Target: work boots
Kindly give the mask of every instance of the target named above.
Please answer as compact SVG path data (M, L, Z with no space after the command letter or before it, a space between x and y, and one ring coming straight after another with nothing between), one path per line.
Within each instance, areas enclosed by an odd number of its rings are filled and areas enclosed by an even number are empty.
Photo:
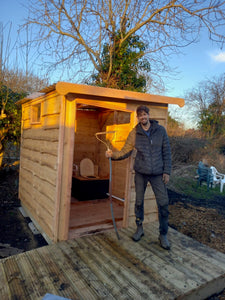
M144 237L144 232L142 224L138 225L137 224L137 229L133 236L133 240L136 242L140 240L143 235Z
M170 250L170 246L169 242L167 238L167 235L164 235L160 234L159 237L159 239L161 247L167 250Z

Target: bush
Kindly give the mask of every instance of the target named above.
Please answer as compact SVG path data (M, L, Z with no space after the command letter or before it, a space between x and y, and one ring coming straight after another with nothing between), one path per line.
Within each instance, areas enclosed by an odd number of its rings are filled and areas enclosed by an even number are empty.
M176 165L181 163L183 164L196 162L202 159L202 156L206 147L207 147L207 141L203 139L194 138L190 137L170 137L170 141L172 156L172 161L173 165Z
M225 156L221 150L225 148L224 145L224 139L210 140L200 138L196 138L184 136L185 137L169 137L170 141L172 156L172 161L173 167L179 166L181 164L192 164L197 165L199 161L205 158L208 162L209 165L213 165L217 168L220 173L225 173Z

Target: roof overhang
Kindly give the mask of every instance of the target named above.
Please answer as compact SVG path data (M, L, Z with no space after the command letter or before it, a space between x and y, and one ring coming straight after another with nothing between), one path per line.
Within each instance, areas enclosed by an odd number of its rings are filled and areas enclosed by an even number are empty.
M131 91L114 89L110 88L106 88L94 86L77 84L65 82L59 82L55 84L45 88L40 91L39 98L45 94L55 91L59 94L64 96L74 94L74 98L77 95L84 98L87 97L90 99L90 97L98 98L100 102L108 100L113 101L131 102L135 101L136 102L140 102L166 104L175 104L183 107L185 103L184 99L182 98L171 97L159 95L155 95L146 93L135 92ZM22 104L30 100L34 99L34 93L21 100L16 103L18 104Z

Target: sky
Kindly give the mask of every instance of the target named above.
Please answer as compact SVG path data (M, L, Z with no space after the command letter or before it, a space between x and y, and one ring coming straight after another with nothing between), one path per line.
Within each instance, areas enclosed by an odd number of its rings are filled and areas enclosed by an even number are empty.
M184 49L182 54L170 58L170 66L178 71L176 78L165 80L166 90L165 94L163 95L184 98L186 91L189 91L198 85L198 83L209 78L220 75L225 72L225 48L219 49L218 45L212 43L208 38L207 34L202 34L198 43L191 45ZM29 0L0 0L1 9L0 10L0 21L4 25L12 22L12 44L13 42L13 36L15 36L20 24L22 23L27 13L23 5L29 2ZM185 108L181 109L179 114L183 117L188 112L185 112ZM20 56L19 59L24 68L25 58ZM170 112L176 114L177 108L172 108Z

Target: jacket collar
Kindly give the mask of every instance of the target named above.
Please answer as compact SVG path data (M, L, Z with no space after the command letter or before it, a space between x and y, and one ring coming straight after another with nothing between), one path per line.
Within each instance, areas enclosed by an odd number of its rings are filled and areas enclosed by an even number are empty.
M150 129L150 133L153 133L159 126L158 121L154 120L150 120L150 125L151 123ZM139 134L140 134L144 133L140 123L139 122L136 126L136 129Z

